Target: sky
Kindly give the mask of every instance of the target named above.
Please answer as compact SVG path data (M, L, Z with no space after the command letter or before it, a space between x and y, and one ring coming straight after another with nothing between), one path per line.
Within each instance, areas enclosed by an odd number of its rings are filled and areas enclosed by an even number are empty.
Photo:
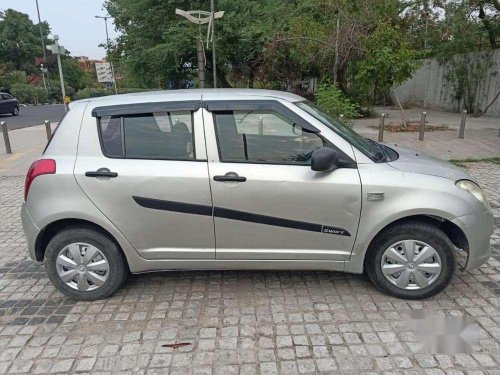
M106 56L105 48L97 47L101 43L106 43L106 38L104 20L95 18L95 15L106 15L106 11L102 9L103 0L38 0L40 11L41 20L49 23L53 34L58 35L60 39L59 43L71 52L71 56L87 56L94 59L100 59ZM0 0L0 10L5 10L11 8L24 13L28 14L32 21L37 25L38 19L35 0ZM111 39L117 36L112 19L108 19L108 26L109 35Z

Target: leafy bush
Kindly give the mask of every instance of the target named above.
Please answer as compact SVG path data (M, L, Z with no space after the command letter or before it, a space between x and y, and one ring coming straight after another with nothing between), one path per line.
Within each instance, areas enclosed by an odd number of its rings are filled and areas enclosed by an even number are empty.
M346 96L342 92L336 85L327 80L320 84L316 92L316 104L323 109L326 113L335 118L339 117L342 113L344 117L344 123L348 125L352 125L352 119L360 115L357 110L358 106L354 103Z
M12 72L5 73L1 75L0 76L0 87L8 89L11 89L13 85L20 84L26 84L27 82L27 77L25 72L21 71L10 71Z
M39 86L34 86L29 84L23 83L16 83L11 86L11 92L13 96L17 98L20 103L27 104L35 104L46 103L48 99L47 94L44 88Z
M77 91L72 99L73 100L77 100L81 99L98 97L115 94L113 93L115 92L111 90L107 90L103 88L98 88L88 87Z

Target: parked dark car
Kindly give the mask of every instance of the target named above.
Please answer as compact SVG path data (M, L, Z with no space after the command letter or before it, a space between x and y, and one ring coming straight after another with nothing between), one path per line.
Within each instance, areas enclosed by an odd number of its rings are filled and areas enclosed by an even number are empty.
M18 100L9 94L8 93L0 92L0 114L3 114L10 113L14 116L18 116L20 107Z

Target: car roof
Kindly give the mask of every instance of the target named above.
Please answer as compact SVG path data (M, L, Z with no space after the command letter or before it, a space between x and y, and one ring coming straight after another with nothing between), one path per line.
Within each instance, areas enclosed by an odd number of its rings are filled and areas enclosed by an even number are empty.
M114 95L78 100L72 103L89 102L96 106L102 106L123 104L151 102L173 101L202 100L206 101L212 100L249 99L269 98L280 99L292 102L302 101L306 99L292 93L273 90L255 89L183 89L181 90L163 90Z

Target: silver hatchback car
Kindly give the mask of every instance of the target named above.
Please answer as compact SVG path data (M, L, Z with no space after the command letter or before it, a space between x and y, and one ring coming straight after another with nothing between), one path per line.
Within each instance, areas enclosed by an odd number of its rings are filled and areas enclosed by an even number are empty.
M263 90L228 89L155 92L105 97L74 102L41 157L32 164L26 179L22 219L31 259L44 262L51 282L63 293L75 299L92 300L110 296L123 284L128 274L164 270L199 269L266 269L323 270L366 273L376 287L392 296L415 299L429 297L443 290L449 283L457 266L455 254L461 248L467 255L462 267L467 270L483 264L490 256L489 240L493 230L493 217L485 195L471 176L453 165L398 146L381 144L364 138L330 117L304 98L288 93Z

